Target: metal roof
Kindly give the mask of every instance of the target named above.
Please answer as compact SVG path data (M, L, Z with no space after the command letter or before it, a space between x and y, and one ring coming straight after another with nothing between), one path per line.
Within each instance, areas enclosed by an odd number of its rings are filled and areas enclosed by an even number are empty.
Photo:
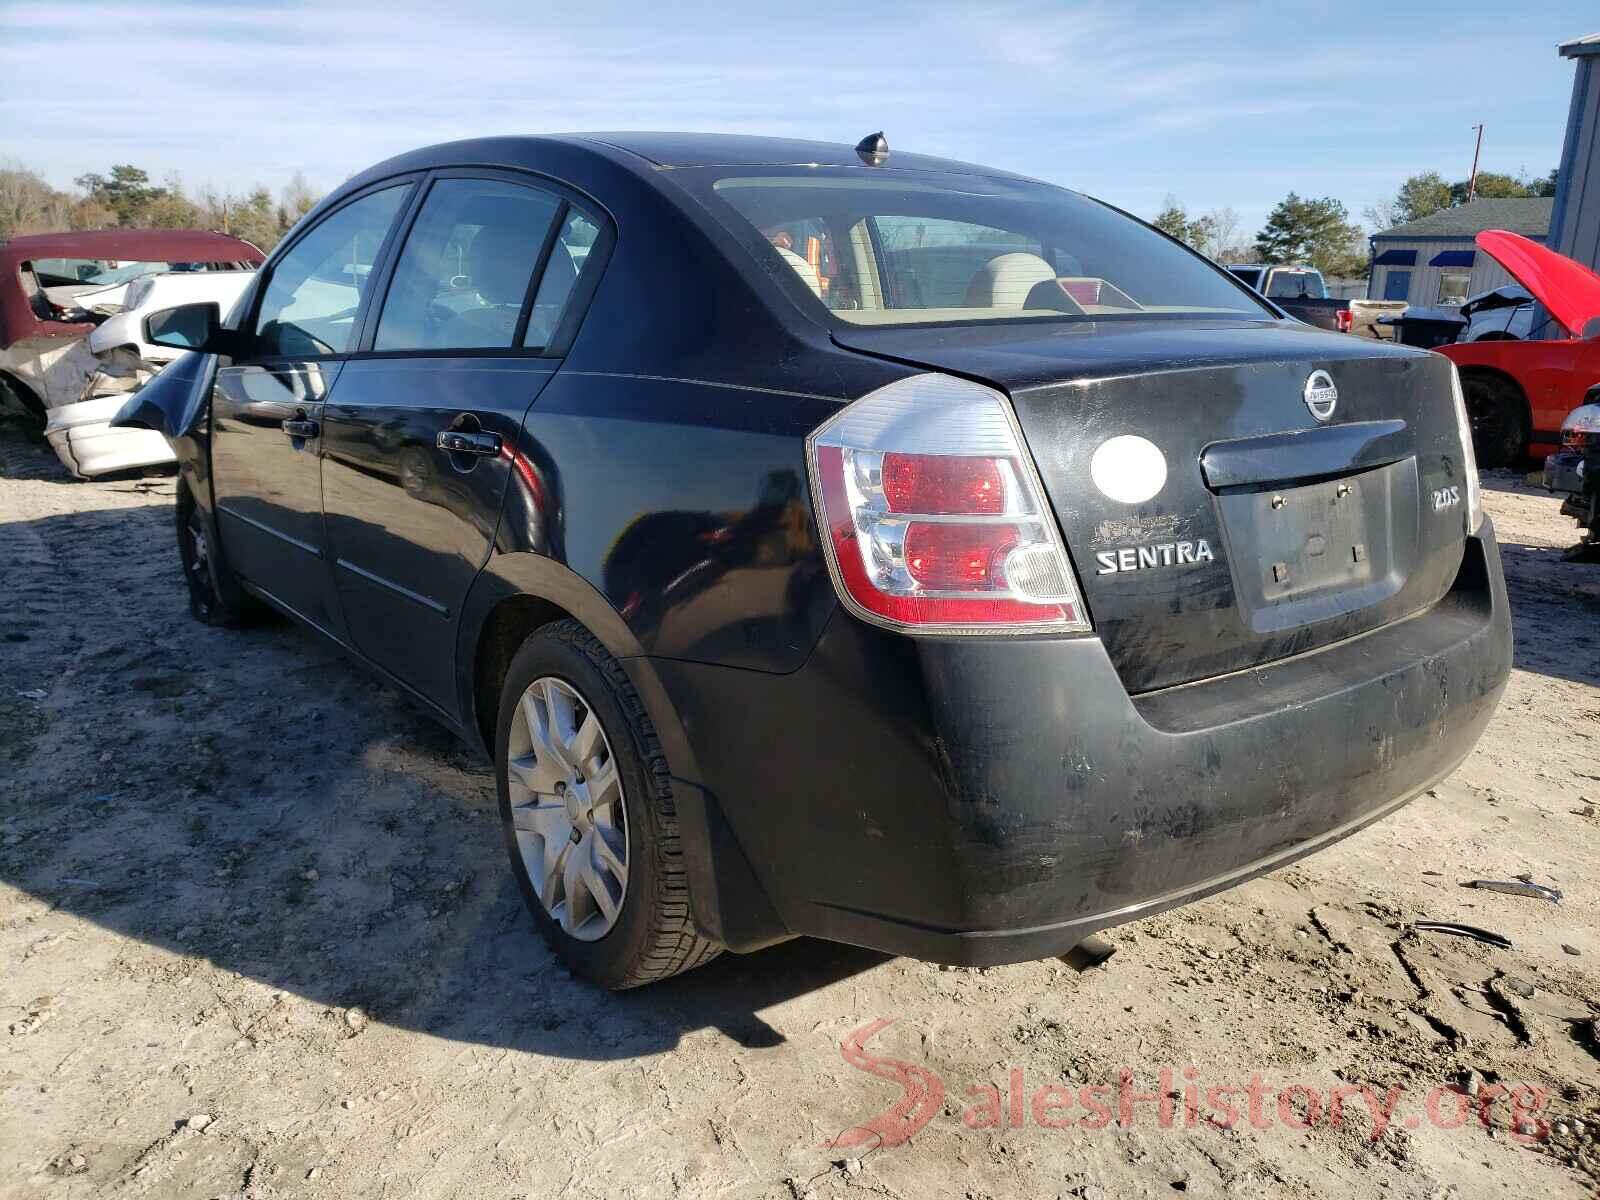
M1427 217L1390 228L1373 236L1379 239L1458 237L1469 239L1486 230L1502 229L1529 237L1544 237L1549 234L1554 205L1554 197L1481 199L1470 204L1444 209Z
M1576 57L1600 55L1600 33L1595 33L1563 43L1559 47L1559 53L1566 57Z

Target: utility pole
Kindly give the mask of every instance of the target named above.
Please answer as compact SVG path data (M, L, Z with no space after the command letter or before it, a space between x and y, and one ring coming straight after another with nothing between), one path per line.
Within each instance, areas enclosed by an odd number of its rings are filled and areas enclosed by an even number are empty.
M1472 127L1477 133L1477 138L1472 168L1468 186L1467 203L1473 202L1476 190L1476 182L1483 137L1484 125L1480 123Z

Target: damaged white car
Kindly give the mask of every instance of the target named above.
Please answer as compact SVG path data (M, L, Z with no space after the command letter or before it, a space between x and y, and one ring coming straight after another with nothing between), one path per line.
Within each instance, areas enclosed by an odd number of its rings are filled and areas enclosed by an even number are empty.
M108 423L128 395L171 361L172 353L144 343L140 327L144 313L182 303L216 301L225 311L244 292L263 256L243 239L206 231L117 229L19 237L0 244L0 404L44 423L46 435L64 464L77 474L87 476L173 461L171 449L160 436L144 430L112 430Z

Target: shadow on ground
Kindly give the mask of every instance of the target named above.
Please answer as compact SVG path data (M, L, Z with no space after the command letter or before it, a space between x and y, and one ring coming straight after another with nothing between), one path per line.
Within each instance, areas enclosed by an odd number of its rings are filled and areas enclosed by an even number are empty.
M1514 626L1514 667L1523 670L1600 688L1600 564L1566 560L1562 549L1503 541L1500 546Z
M489 770L449 733L316 636L284 622L246 631L211 630L190 620L177 569L170 501L22 520L0 507L0 542L10 600L0 620L0 880L49 905L181 957L169 965L180 976L198 959L332 1008L360 1005L373 1019L449 1039L581 1059L629 1057L669 1049L691 1031L714 1028L745 1047L782 1040L758 1015L762 1009L884 963L882 954L799 940L747 957L725 956L695 973L637 992L609 996L571 978L541 942L507 868ZM26 487L132 487L46 479Z

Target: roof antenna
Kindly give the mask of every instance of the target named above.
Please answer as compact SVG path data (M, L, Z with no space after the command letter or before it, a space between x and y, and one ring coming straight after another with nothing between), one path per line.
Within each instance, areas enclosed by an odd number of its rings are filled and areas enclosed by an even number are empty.
M856 153L867 166L882 166L889 156L889 147L883 132L879 131L864 138L856 145Z

